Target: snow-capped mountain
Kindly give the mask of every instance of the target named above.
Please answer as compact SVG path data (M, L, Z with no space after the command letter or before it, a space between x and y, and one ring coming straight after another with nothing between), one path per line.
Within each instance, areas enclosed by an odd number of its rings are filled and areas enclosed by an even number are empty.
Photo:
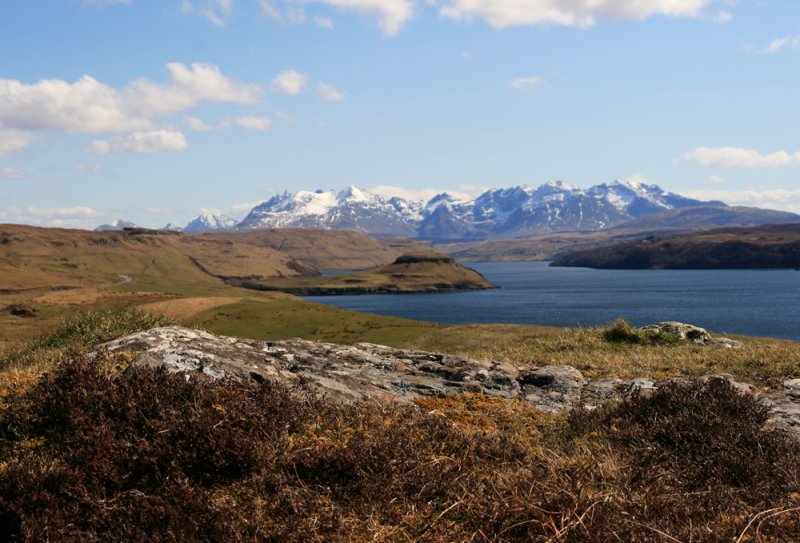
M202 214L187 224L183 229L184 232L198 231L203 230L223 230L230 229L236 226L238 221L225 215Z
M582 189L561 181L553 181L534 188L523 186L489 190L472 200L458 199L446 193L440 194L425 202L404 200L398 197L386 198L352 186L339 191L302 191L294 193L284 192L257 206L236 228L241 229L289 227L306 227L359 230L374 235L399 235L438 240L513 237L551 232L604 229L640 217L667 210L700 205L725 205L720 202L702 202L667 192L655 185L630 180L606 183Z
M121 219L117 219L107 224L102 224L95 228L95 231L120 231L126 228L131 228L136 227L135 223L129 221L125 221Z
M416 212L412 204L399 198L386 199L353 186L349 186L339 191L301 191L294 193L285 192L254 208L237 227L241 229L291 227L305 227L358 230L378 235L415 235L415 222Z
M170 222L161 229L166 230L180 232L205 231L211 231L232 229L237 225L238 221L225 215L201 214L190 222L185 226L179 226Z

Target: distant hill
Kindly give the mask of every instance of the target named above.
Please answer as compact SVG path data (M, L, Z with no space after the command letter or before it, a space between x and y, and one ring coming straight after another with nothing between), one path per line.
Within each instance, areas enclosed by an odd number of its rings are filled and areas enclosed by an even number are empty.
M202 234L203 238L229 241L270 248L287 254L320 270L357 270L386 265L405 252L424 250L429 249L429 245L406 239L395 239L377 240L361 232L317 229L313 228L282 228L280 229L263 229L217 232Z
M358 273L331 276L299 277L240 282L241 286L262 290L274 290L297 295L319 295L440 292L487 289L492 287L481 274L458 263L450 256L433 252L416 252L402 255L389 265Z
M659 237L655 236L639 241L590 250L572 252L559 257L552 262L553 266L587 267L609 269L745 269L800 268L800 223L709 230L698 233Z
M782 223L800 223L800 215L789 212L750 207L713 205L715 206L696 206L666 210L619 224L614 228L621 230L642 230L660 228L676 228L722 226L743 226Z
M12 225L0 225L0 289L9 292L37 289L65 289L121 282L120 276L154 280L169 278L200 285L220 284L224 280L245 277L284 277L314 273L313 269L297 261L287 254L268 248L170 232L130 228L119 231L97 232Z

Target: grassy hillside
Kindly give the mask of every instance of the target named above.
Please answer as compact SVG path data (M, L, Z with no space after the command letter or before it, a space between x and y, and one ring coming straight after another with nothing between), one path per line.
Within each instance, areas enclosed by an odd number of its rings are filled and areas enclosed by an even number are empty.
M10 225L0 225L0 270L4 292L37 289L53 289L105 284L120 282L120 275L156 278L160 277L177 278L197 284L218 284L221 277L249 277L296 276L301 272L291 256L272 249L169 232L134 229L116 232L95 232Z
M552 265L616 269L738 269L769 268L800 268L800 224L788 224L753 227L718 229L677 236L650 237L644 240L604 248L568 253L555 259Z
M201 238L229 241L273 249L288 254L293 258L321 270L331 271L338 270L355 270L371 268L388 264L405 252L427 247L423 244L405 239L376 240L361 232L333 230L289 228L285 229L264 229L241 231L205 233Z
M397 258L392 264L358 273L326 276L268 279L255 281L243 281L239 285L264 290L275 290L300 295L324 295L347 294L440 292L491 288L490 284L476 271L456 263L453 258L439 253L427 252L423 253L408 253Z

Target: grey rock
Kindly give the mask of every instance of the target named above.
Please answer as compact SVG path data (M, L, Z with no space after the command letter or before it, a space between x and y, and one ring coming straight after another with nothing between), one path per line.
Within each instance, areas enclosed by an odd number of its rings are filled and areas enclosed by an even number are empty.
M580 399L582 387L587 383L582 374L572 366L546 366L534 369L520 376L520 381L522 385L522 393L525 400L545 411L556 411L573 406Z
M714 345L723 348L739 349L743 347L743 343L726 338L715 338L705 329L694 325L673 321L666 321L641 327L640 330L671 335L683 341L691 341L695 343L706 345Z
M711 335L703 328L689 324L673 321L666 321L640 327L640 330L672 335L682 340L705 344L711 341Z
M578 370L570 366L548 366L526 370L500 362L477 360L437 353L400 349L367 343L348 346L295 339L280 341L261 341L218 336L206 332L173 326L149 329L110 342L100 347L114 353L126 352L131 355L131 367L164 367L169 371L185 374L186 378L276 381L291 387L300 384L319 394L344 402L372 399L407 402L417 398L472 393L508 398L519 398L544 411L555 412L578 406L593 409L605 402L620 400L634 394L652 394L658 387L673 380L658 383L643 377L627 381L616 379L586 380ZM781 391L760 391L751 385L735 381L731 375L713 375L701 379L721 378L729 381L740 393L754 394L770 411L770 424L800 434L800 379L786 380Z

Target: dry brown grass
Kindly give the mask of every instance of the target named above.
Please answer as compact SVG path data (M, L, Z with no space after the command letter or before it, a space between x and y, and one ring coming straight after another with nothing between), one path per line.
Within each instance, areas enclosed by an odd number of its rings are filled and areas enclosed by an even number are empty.
M497 360L521 366L569 365L577 368L589 378L617 377L623 379L646 377L658 379L680 376L696 376L726 373L758 385L779 386L785 379L800 377L800 343L783 340L735 337L745 343L743 349L732 349L688 343L658 344L632 344L606 341L602 336L606 328L584 328L553 330L542 329L537 335L533 329L527 334L520 328L517 333L497 334L494 338L479 342L468 339L476 333L474 326L461 331L459 327L432 331L412 341L414 347L429 350L443 350L464 356L482 359Z
M419 402L424 409L371 402L342 406L277 387L198 381L152 369L125 371L118 359L77 357L66 361L32 387L11 391L0 413L0 539L15 541L387 541L451 542L456 541L612 542L705 541L796 541L800 528L800 500L797 475L800 453L797 442L763 429L763 413L754 401L721 382L664 388L651 398L639 398L594 414L578 414L570 419L543 415L519 402L471 396Z

